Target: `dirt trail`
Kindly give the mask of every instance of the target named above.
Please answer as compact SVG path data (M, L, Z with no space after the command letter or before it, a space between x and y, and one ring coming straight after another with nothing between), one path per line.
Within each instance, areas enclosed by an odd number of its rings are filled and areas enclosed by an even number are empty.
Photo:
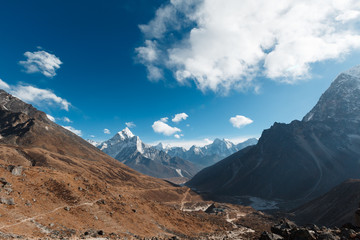
M190 188L188 189L187 190L184 194L184 196L181 201L181 205L180 210L183 210L186 200L187 197L190 191Z
M71 206L66 205L59 207L56 208L52 210L45 213L39 214L35 216L23 219L15 220L20 222L18 222L13 224L5 225L1 226L0 229L2 229L12 227L21 224L25 222L34 220L40 217L42 217L53 213L61 209L63 209L67 207L70 209L73 208L75 208L83 206L92 206L98 201L102 199L99 199L92 202L90 202L82 203L77 205Z

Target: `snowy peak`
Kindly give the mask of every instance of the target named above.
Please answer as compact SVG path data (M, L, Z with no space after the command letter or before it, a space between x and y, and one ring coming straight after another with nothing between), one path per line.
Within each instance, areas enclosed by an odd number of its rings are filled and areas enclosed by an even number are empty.
M130 129L126 127L126 128L116 134L120 137L121 141L122 140L131 138L135 136L130 130Z
M343 74L345 74L349 75L353 77L359 78L360 80L360 65L356 65L358 66L355 66L349 69L348 70L343 72Z
M329 121L327 120L338 121L346 120L355 121L360 121L360 64L340 74L332 83L328 89L324 92L315 106L303 119L303 121Z

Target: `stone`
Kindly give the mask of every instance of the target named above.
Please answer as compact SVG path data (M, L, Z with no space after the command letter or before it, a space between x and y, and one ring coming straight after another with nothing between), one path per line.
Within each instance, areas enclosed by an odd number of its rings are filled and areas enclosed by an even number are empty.
M14 166L11 171L12 175L16 176L20 176L22 175L23 167L24 166Z
M263 232L260 238L258 239L261 240L280 240L285 239L281 236L273 233L265 232L267 231Z
M303 228L296 230L292 232L291 232L289 240L316 240L316 238L313 232L307 229Z
M0 198L0 203L8 205L15 205L14 199L12 198L7 198L9 199L5 198Z

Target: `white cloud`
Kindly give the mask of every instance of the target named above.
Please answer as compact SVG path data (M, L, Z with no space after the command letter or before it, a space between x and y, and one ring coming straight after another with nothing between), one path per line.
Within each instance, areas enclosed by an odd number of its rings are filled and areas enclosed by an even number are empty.
M154 131L154 132L163 134L167 136L169 136L182 131L178 128L169 126L169 125L164 122L160 120L158 120L153 123L152 127Z
M174 137L178 139L182 138L181 137L179 134L175 134Z
M13 95L28 103L40 105L45 104L52 106L50 105L56 105L60 106L64 110L68 111L71 104L66 100L56 95L50 90L37 88L32 86L16 85L18 86L11 86L9 92Z
M126 122L125 124L128 128L132 128L137 126L133 123L135 122Z
M74 128L71 126L63 126L64 128L70 131L79 136L83 135L82 134L82 131L80 130L78 130Z
M63 117L62 119L64 122L71 123L72 121L67 117Z
M47 118L53 122L55 122L56 121L54 117L48 114L46 114Z
M163 71L159 68L157 67L153 64L148 64L150 63L154 63L158 61L159 57L159 52L156 45L156 41L146 40L145 42L145 46L139 47L135 49L137 56L141 63L145 64L147 69L147 76L149 80L153 81L157 81L163 78Z
M174 118L173 117L172 121L177 123L178 122L183 121L181 120L186 120L188 117L189 116L185 113L178 113L180 114L176 114Z
M213 141L207 138L204 139L204 140L206 144L207 146L207 144L211 144Z
M159 72L166 68L172 71L177 81L182 84L193 81L200 90L205 91L210 90L226 94L231 89L259 89L258 77L264 76L280 82L293 83L310 75L312 64L331 59L340 59L355 49L360 49L360 0L350 0L251 0L214 0L188 1L172 0L157 10L154 19L147 24L139 26L146 39L143 46L136 49L139 59L148 69L152 68Z
M159 120L165 123L168 122L168 117L164 117Z
M1 79L0 80L0 88L6 90L10 89L10 86L5 82Z
M106 134L111 134L110 130L105 128L103 132Z
M60 66L62 63L59 58L54 55L42 50L41 51L31 52L25 52L24 55L27 59L26 61L20 61L19 63L25 68L27 73L32 73L39 72L43 74L44 76L49 77L54 77L56 74L56 70L60 68Z
M91 138L95 138L95 135L90 135Z
M52 106L56 106L68 111L71 103L55 94L51 90L38 88L28 85L19 84L17 85L10 85L0 79L0 88L4 89L11 94L27 103L34 104L39 106L43 105Z
M240 128L250 124L254 121L252 120L251 119L244 116L238 115L234 116L236 117L231 117L229 121L230 121L230 123L234 126L232 127Z

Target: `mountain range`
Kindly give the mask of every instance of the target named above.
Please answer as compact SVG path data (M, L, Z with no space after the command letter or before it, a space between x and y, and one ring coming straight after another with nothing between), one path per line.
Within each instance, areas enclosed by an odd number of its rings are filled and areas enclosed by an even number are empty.
M248 146L254 145L258 142L256 138L251 138L245 141L238 144L235 144L230 141L226 139L221 139L217 138L210 144L206 145L202 147L196 146L194 145L188 150L182 147L166 147L161 143L160 143L154 147L158 149L164 151L169 155L175 157L179 157L189 161L202 167L203 168L212 165L217 162L244 148Z
M166 147L161 143L155 146L153 146L143 143L139 137L134 135L129 128L126 128L116 134L109 140L99 143L89 140L89 142L110 156L120 161L130 167L144 174L160 178L179 178L190 179L202 168L212 164L249 145L256 144L257 139L250 139L242 143L236 145L228 140L215 139L212 143L203 147L192 146L189 150L181 147Z
M195 189L217 196L250 196L290 203L287 207L294 207L317 197L349 178L359 178L360 172L360 65L338 75L321 97L316 105L301 121L295 120L289 124L275 123L270 129L264 130L257 144L246 148L232 155L212 166L204 169L191 179L186 185Z

